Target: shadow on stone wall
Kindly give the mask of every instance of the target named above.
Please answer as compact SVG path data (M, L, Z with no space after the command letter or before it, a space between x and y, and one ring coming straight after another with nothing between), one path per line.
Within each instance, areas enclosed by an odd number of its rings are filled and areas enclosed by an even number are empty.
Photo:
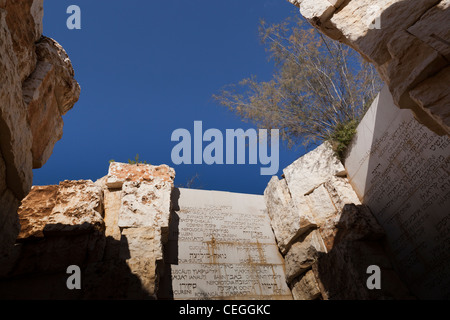
M374 216L386 232L389 249L393 257L393 263L400 276L414 294L421 299L446 299L450 297L450 258L449 233L450 227L447 223L449 215L450 198L448 195L450 176L448 168L450 151L450 139L446 136L439 136L420 124L409 110L398 110L386 86L374 102L358 127L357 133L348 151L346 166L350 181L362 202L371 208Z
M140 279L132 273L126 261L130 255L126 236L119 241L111 237L105 237L104 233L98 231L78 234L64 235L46 235L40 239L33 239L16 243L13 254L1 262L0 279L0 299L20 300L24 299L39 300L49 299L74 300L95 299L99 300L110 299L154 299L142 287ZM67 266L76 265L81 268L81 290L69 290L66 283L71 274L66 274ZM58 225L58 229L63 230L65 226ZM54 226L45 226L51 229ZM66 226L70 228L74 226Z
M180 209L178 201L180 197L180 191L178 188L174 188L171 194L171 200L172 206L170 215L169 234L168 242L164 246L164 260L160 262L157 268L159 271L160 280L158 288L157 296L159 300L174 300L174 294L172 284L172 280L171 265L178 265L178 246L179 224L180 217L177 213Z
M336 227L336 233L332 249L325 253L318 253L316 263L311 266L323 298L331 300L349 300L414 299L398 276L387 253L386 247L385 234L372 215L369 208L363 205L346 204ZM369 289L367 283L369 278L373 275L372 271L368 272L369 266L376 266L380 268L380 289Z

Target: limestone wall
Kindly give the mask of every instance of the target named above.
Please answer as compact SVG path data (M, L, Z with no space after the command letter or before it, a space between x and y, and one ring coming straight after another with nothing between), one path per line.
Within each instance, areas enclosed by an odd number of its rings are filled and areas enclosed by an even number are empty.
M330 37L350 45L376 66L388 86L379 96L361 124L344 167L326 142L285 169L282 178L273 177L264 193L265 197L184 190L176 202L173 197L174 170L166 166L111 164L108 176L98 181L65 181L56 186L32 187L32 169L41 167L48 159L56 142L62 137L63 117L72 107L81 93L71 63L65 51L56 41L42 36L43 0L0 1L0 298L48 298L93 299L218 298L311 299L449 298L450 294L448 211L449 206L450 109L450 45L450 0L346 0L290 0L313 25ZM83 290L68 291L66 267L76 264L82 268ZM367 288L367 267L377 265L382 271L381 290ZM184 282L184 275L192 275L195 282ZM372 28L377 18L381 26Z
M187 189L173 189L174 170L167 166L135 165L111 163L108 175L94 183L88 180L62 182L58 185L48 186L35 186L23 201L18 211L21 229L12 253L0 264L0 298L17 299L159 299L292 299L291 292L286 283L285 264L277 246L263 196ZM66 271L72 264L81 268L81 290L70 290L65 283L69 276Z
M171 209L171 195L175 171L167 166L133 165L112 162L108 175L96 182L88 181L66 181L54 186L33 187L30 193L23 201L18 212L21 228L17 241L11 253L0 266L0 298L20 299L156 299L159 281L158 265L163 259L163 244L168 241L169 220ZM66 284L68 277L67 268L73 264L81 268L81 290L69 290Z
M407 299L412 297L394 270L385 248L385 233L373 216L369 208L361 204L349 181L342 163L338 160L329 144L325 143L299 159L283 170L283 180L273 177L265 191L264 196L274 232L281 252L284 256L286 268L286 279L292 291L294 299L304 300L325 299ZM380 266L382 276L381 290L370 290L367 286L367 268L372 265Z
M164 261L166 262L165 279L161 284L159 298L164 299L202 300L267 299L291 300L292 296L285 279L284 261L277 247L265 205L263 196L225 192L184 189L176 189L173 195L174 210L172 214L169 238L165 252Z
M308 0L288 0L300 8L301 14L314 26L331 38L347 44L356 50L376 66L383 80L387 83L395 104L402 109L411 109L419 121L437 134L442 135L450 133L450 89L448 85L450 81L450 20L450 0Z
M367 206L361 205L346 176L346 171L331 149L330 144L324 144L295 162L284 170L284 179L273 177L263 196L173 188L174 170L166 166L134 165L111 163L108 176L96 181L65 181L56 186L33 187L18 211L22 228L13 251L0 267L0 298L63 299L294 299L304 300L325 299L402 299L411 297L394 270L384 247L385 234ZM370 290L367 286L367 268L372 265L380 266L382 274L382 290ZM68 278L67 269L71 264L81 268L81 290L68 290L66 283Z
M450 180L450 139L446 136L439 136L415 120L411 111L396 108L389 90L385 87L376 99L359 126L345 162L350 181L362 203L369 206L377 220L386 232L389 247L400 275L416 296L423 299L435 298L440 299L450 297Z
M62 137L63 121L62 116L70 110L78 99L80 92L80 87L74 79L74 72L70 61L65 51L56 41L42 36L43 0L28 0L18 1L0 0L0 261L10 251L19 231L17 211L20 202L28 193L32 185L32 169L41 167L49 158L56 142Z

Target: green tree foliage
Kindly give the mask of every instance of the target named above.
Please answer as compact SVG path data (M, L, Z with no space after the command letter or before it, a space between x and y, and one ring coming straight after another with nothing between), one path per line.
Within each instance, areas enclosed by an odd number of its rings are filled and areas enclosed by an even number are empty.
M260 27L260 37L275 64L274 73L270 81L258 81L254 76L223 88L219 94L213 96L218 102L237 114L244 120L250 120L260 128L273 129L280 129L280 135L290 146L301 143L306 145L326 140L340 139L344 143L348 143L348 129L358 123L382 86L382 82L373 66L363 60L359 54L347 46L323 36L300 17L293 21L288 19L279 24L269 25L262 21ZM341 154L343 145L338 145Z
M338 124L328 140L331 142L336 153L336 154L342 162L345 156L345 153L349 144L351 143L353 137L356 133L356 130L358 125L358 121L354 120L350 120L350 121Z

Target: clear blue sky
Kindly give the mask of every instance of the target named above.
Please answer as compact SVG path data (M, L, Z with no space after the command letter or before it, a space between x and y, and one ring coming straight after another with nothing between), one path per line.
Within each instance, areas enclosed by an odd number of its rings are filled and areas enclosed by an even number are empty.
M107 174L110 159L126 162L138 153L141 159L154 164L167 164L175 168L177 174L175 184L183 184L197 173L200 178L194 186L205 189L262 194L271 177L260 175L260 165L172 165L171 152L176 143L170 140L174 129L183 128L193 131L194 120L202 120L204 129L212 128L225 129L250 128L251 124L242 122L238 117L215 102L210 96L224 86L254 74L261 80L269 80L274 68L258 38L258 25L261 18L269 22L279 22L288 16L299 15L298 10L285 0L195 0L191 1L141 0L113 1L99 0L44 0L44 34L57 40L67 51L75 68L76 78L82 88L80 100L64 118L64 136L56 145L52 156L43 168L34 171L34 185L56 184L63 180L97 179ZM66 9L71 4L79 5L82 13L82 30L68 30ZM280 171L303 154L303 148L291 149L281 146L280 155Z

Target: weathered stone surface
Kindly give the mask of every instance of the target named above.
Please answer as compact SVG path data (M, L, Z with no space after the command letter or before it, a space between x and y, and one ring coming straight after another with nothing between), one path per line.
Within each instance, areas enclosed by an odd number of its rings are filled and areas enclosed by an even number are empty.
M444 39L450 39L450 29L441 26L450 24L450 15L448 10L450 7L450 0L443 0L432 7L424 14L420 18L415 24L408 28L408 32L420 39L432 47L441 54L449 61L450 55L450 47Z
M157 282L156 262L161 259L159 249L160 243L155 237L157 230L153 227L145 227L143 228L130 228L124 229L122 233L121 244L120 257L125 260L133 274L137 275L141 282L142 288L152 297L156 298Z
M20 233L17 239L44 238L44 229L56 203L56 199L58 191L58 185L54 185L52 186L35 186L28 195L22 202L19 212L21 227Z
M70 265L83 265L90 262L98 261L103 257L104 244L103 197L101 188L94 185L92 181L65 181L56 186L34 187L28 196L23 200L18 212L21 225L21 230L17 240L21 242L20 248L21 252L17 259L17 263L13 271L14 275L32 272L49 272L62 271Z
M336 217L339 212L331 198L331 197L324 185L323 184L318 187L312 192L306 196L307 201L313 213L316 223L320 226L324 225L327 221Z
M389 91L385 88L369 109L357 129L357 133L345 161L350 181L362 202L370 208L373 214L386 233L386 239L393 256L396 269L413 294L422 299L443 299L450 295L449 241L450 237L449 213L450 201L449 193L450 179L449 167L450 159L450 139L446 136L438 136L417 121L410 110L399 110L395 105ZM432 92L424 93L424 98L433 101ZM437 100L441 97L445 102L445 95L436 95Z
M42 32L43 4L43 0L27 0L25 1L4 1L0 2L0 9L6 13L7 13L5 22L11 36L12 44L11 49L16 57L17 61L16 70L18 72L19 78L22 82L33 71L36 61L36 54L34 48L34 44L40 37Z
M103 190L104 194L104 212L105 230L106 242L105 255L104 257L106 260L113 259L119 255L120 247L121 233L120 229L118 225L119 215L121 203L121 190L110 190L106 188Z
M349 179L346 177L334 176L329 179L324 183L324 187L328 193L337 211L342 210L346 204L359 204L361 203L359 199L357 194L350 183Z
M54 85L53 83L55 75L53 66L46 62L39 62L36 69L23 85L24 99L28 109L28 117L30 122L30 126L33 137L32 151L33 157L33 168L40 168L47 161L51 154L54 146L58 140L62 139L63 121L59 111L57 102L52 90Z
M123 184L122 193L122 203L120 211L118 224L121 228L158 226L167 227L170 213L170 196L172 184L163 180L158 180L153 183L145 182L127 182Z
M21 241L36 238L41 238L47 235L62 235L65 233L71 234L72 233L76 234L95 231L104 232L103 211L103 194L101 188L94 185L92 181L79 180L81 181L66 181L62 182L57 186L34 187L28 196L23 200L18 212L21 225L21 231L17 239Z
M319 231L326 246L329 250L333 247L335 238L337 231L337 226L340 221L344 207L348 204L361 204L355 192L346 178L333 176L329 178L324 184L320 186L308 195L307 199L314 217L319 227Z
M42 38L43 0L6 1L2 0L0 4L0 151L6 174L0 179L0 215L5 216L0 219L0 230L0 256L13 245L17 232L16 224L17 216L13 217L19 203L30 191L32 184L32 169L41 167L49 157L56 142L62 137L62 123L60 107L67 111L78 100L79 86L73 78L74 74L67 55L59 54L47 55L48 51L39 49L50 39ZM52 40L55 48L62 52L62 48ZM74 89L69 92L61 87Z
M287 254L285 255L286 279L287 282L290 283L297 277L306 271L309 270L318 257L321 252L326 254L326 249L321 236L317 230L314 230L306 236L294 243Z
M36 50L39 62L45 62L49 63L53 66L55 71L54 86L54 95L57 101L58 107L61 115L65 115L73 106L78 100L80 93L80 87L74 78L75 74L72 64L66 52L59 43L52 39L47 37L41 37L40 41L36 45Z
M156 240L155 244L159 243L157 256L158 260L162 260L162 245L167 239L167 235L169 226L170 208L170 197L173 186L173 182L167 182L161 178L153 183L143 182L124 182L123 187L121 205L118 224L120 228L135 228L152 227L158 230L155 236Z
M162 278L160 297L166 299L208 300L213 299L291 299L291 293L285 281L284 264L276 244L262 196L226 192L185 189L175 189L173 197L174 207L169 238L166 248L164 261L167 267L165 271L166 278Z
M385 0L381 1L367 0L334 1L290 0L290 2L298 6L302 14L319 30L333 39L338 40L351 46L376 66L382 77L388 85L397 107L410 109L414 112L417 119L433 131L441 135L450 133L449 120L449 104L444 101L439 101L431 108L410 98L410 94L421 82L431 78L449 65L450 48L449 50L450 32L446 27L450 22L450 0L418 0L413 2L400 0ZM433 94L438 96L444 92L448 93L449 89L434 85ZM375 28L374 21L379 22L379 28Z
M100 179L99 184L105 183L105 221L107 226L106 230L109 241L111 245L107 247L106 256L114 256L118 249L116 239L120 239L119 257L125 261L131 273L139 279L146 296L155 298L158 290L159 276L159 270L157 270L157 263L163 261L163 245L168 241L169 223L171 208L171 196L175 171L166 165L156 166L140 164L134 165L119 163L111 163L108 176L104 179Z
M21 230L17 240L16 251L7 263L15 267L10 269L8 276L15 276L33 273L41 273L64 272L69 265L83 265L102 260L105 243L104 239L103 204L103 196L101 188L94 185L92 181L79 180L81 181L65 181L56 186L34 187L28 196L23 200L18 212L21 226Z
M95 183L91 181L65 181L56 186L34 187L28 196L24 199L19 211L22 228L18 241L6 257L0 257L0 298L22 298L101 299L155 299L158 288L160 273L158 266L163 259L162 248L168 237L168 229L174 173L173 169L167 167L167 175L159 174L143 180L136 176L136 181L128 181L123 184L124 189L109 189L106 185L106 176ZM82 270L82 290L74 292L68 290L66 286L67 275L66 270L69 265L78 265ZM135 206L141 208L145 219L129 220L134 223L119 227L120 215L124 210L124 206L132 211L133 204L129 202L124 204L123 198L136 202ZM130 172L135 174L139 166L129 166ZM146 172L156 171L154 167L147 168Z
M0 215L0 239L3 241L0 241L0 265L5 265L4 259L7 259L13 248L12 245L15 241L20 229L19 221L16 210L19 205L19 202L15 196L6 186L6 167L0 152L0 206L1 210Z
M370 241L342 241L326 254L321 256L313 267L313 271L321 289L321 293L324 299L331 300L353 300L398 299L400 300L412 298L408 291L395 272L380 242ZM381 290L370 290L367 286L367 280L370 275L367 274L368 267L374 265L380 267L381 273Z
M329 1L325 0L307 0L299 1L293 0L296 2L290 1L295 4L300 5L300 9L303 16L308 19L318 18L321 22L325 21L330 18L336 9Z
M316 231L294 243L285 257L287 280L291 287L294 299L305 300L311 300L322 298L327 300L368 299L408 299L412 298L404 285L394 270L390 259L384 248L384 232L375 220L370 211L366 206L350 204L344 207L338 222L321 225L321 230L330 228L335 237L331 247L327 251L322 241L323 233ZM368 277L367 270L369 266L378 266L381 271L381 290L370 290L366 283Z
M306 208L307 211L303 210L299 210L292 200L291 196L287 187L286 180L279 180L275 175L270 181L264 193L267 210L271 220L271 224L275 234L279 248L284 253L288 250L291 243L298 237L312 228L316 226L315 222L309 212L309 208L304 201L302 208Z
M334 242L334 246L343 241L370 240L374 241L382 239L385 237L385 232L378 223L370 210L366 205L346 204L342 212L341 217L336 226L338 233L337 237Z
M296 161L284 171L286 179L280 181L274 176L265 192L266 204L272 220L273 229L282 253L285 259L286 279L291 288L294 299L308 300L319 299L370 299L389 298L402 299L409 296L408 292L393 270L390 260L383 248L385 234L368 207L361 205L358 197L346 177L346 172L335 156L329 144L324 144ZM299 217L295 219L293 214L286 216L294 207L297 211L299 204L308 206L299 213L307 212L314 220L316 230L306 230L292 242L284 246L286 235L293 235L299 227ZM386 288L377 292L369 292L365 281L367 277L366 270L371 265L379 265L390 277L384 284ZM359 281L355 286L354 281ZM293 199L297 200L295 205Z
M121 163L117 162L110 163L109 171L106 183L107 187L112 189L117 188L122 188L122 185L126 182L141 182L146 181L151 182L156 179L160 179L167 182L172 182L175 176L175 171L171 168L166 165L156 166L149 165L143 164L137 164L137 165Z
M433 120L426 111L416 105L408 93L423 81L432 76L448 65L448 63L442 55L431 47L427 45L421 40L410 34L406 31L402 32L397 32L392 38L388 45L389 50L392 56L390 63L386 67L386 73L389 78L389 87L393 97L395 104L401 107L411 109L419 120L426 125L431 124ZM446 105L442 107L445 110Z
M321 292L319 288L319 285L316 280L314 274L312 270L310 270L300 277L293 283L292 290L292 294L295 300L315 300L321 298Z
M38 59L35 70L24 82L22 86L23 91L24 101L27 106L28 112L28 117L33 138L33 145L32 149L33 157L33 168L40 168L48 160L57 141L62 138L63 130L63 121L62 116L68 112L78 100L80 93L80 87L74 79L74 71L66 52L57 42L49 38L42 37L36 45L36 50Z
M56 198L56 202L51 215L48 217L47 224L44 229L44 234L58 234L62 232L68 232L79 233L95 231L104 232L103 209L103 194L101 188L94 185L92 181L88 180L82 180L78 181L65 181L60 183Z
M325 242L327 248L331 248L334 240L336 225L340 218L340 215L345 204L350 203L360 204L359 199L346 178L344 177L346 173L342 164L335 155L330 143L325 143L314 150L300 158L284 170L285 179L279 181L277 177L273 177L265 191L266 204L277 241L281 251L285 255L294 240L312 228L318 227Z
M450 92L447 85L450 81L450 67L447 67L435 75L422 82L409 92L411 99L426 111L434 115L442 125L450 127L450 110L448 109L441 108L442 105L450 105Z
M289 166L283 170L283 172L293 200L295 203L300 198L308 194L321 185L332 176L341 175L345 172L345 168L335 155L330 143L326 142L314 150L301 157Z
M121 203L121 191L116 191L104 190L104 202L105 214L104 218L106 227L105 234L107 236L111 236L116 240L120 240L120 229L118 223L119 219L119 215Z
M4 257L6 260L13 249L13 245L20 230L20 226L19 221L17 214L17 208L20 203L12 192L8 188L0 194L1 215L0 213L0 233L2 241L0 243L0 263L1 265Z
M7 170L6 185L15 195L19 201L27 194L31 187L32 175L32 157L31 153L32 139L31 131L27 122L27 111L22 96L22 80L19 72L18 51L16 53L12 38L14 30L10 30L6 18L9 14L4 8L0 7L0 37L2 40L0 47L1 56L0 63L0 96L0 143L3 157Z

